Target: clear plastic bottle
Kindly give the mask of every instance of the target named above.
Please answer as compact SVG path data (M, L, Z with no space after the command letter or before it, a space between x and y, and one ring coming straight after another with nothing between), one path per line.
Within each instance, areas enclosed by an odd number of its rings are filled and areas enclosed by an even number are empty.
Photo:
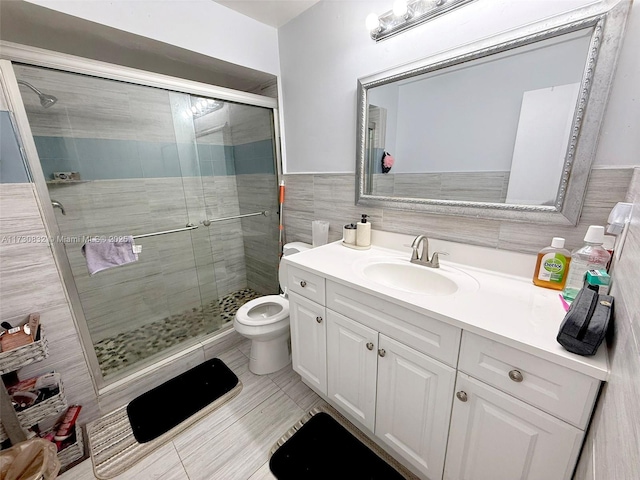
M557 290L561 290L564 288L571 259L571 255L569 251L564 249L565 239L560 237L553 237L551 245L541 250L538 254L537 261L533 277L533 283L538 286Z
M563 297L567 300L573 301L579 291L584 285L584 278L587 271L591 269L605 269L611 257L610 253L602 246L604 241L604 226L589 226L589 228L584 238L585 244L584 246L572 252L568 276L563 293Z

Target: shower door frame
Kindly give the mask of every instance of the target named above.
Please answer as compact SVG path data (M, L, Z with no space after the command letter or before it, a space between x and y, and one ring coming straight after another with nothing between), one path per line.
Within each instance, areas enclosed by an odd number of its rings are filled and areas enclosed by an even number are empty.
M208 97L231 102L271 109L273 118L275 170L278 184L282 177L281 138L280 133L278 100L274 98L145 71L5 41L0 41L0 62L9 110L13 114L22 142L29 172L36 191L36 196L49 238L59 238L60 232L51 202L42 200L50 197L29 123L13 68L13 62L40 67L155 88L191 95ZM72 319L79 335L89 369L98 397L108 390L108 386L120 383L146 369L144 365L121 378L117 377L105 382L96 354L64 245L58 242L50 242L55 262L62 277L65 292L71 307ZM207 335L203 339L213 338L228 329L222 329Z

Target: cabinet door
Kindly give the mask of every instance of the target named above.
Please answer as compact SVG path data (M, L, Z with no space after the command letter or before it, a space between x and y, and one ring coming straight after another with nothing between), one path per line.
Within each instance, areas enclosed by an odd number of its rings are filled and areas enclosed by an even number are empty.
M300 374L308 383L326 396L327 390L326 347L326 331L325 308L294 293L289 293L290 320L292 353L292 365L294 370Z
M462 373L458 373L453 411L444 478L450 480L549 480L570 479L576 462L583 435L582 431L515 398Z
M378 333L374 330L327 309L327 354L328 376L328 393L329 399L355 418L373 433L375 417L376 378L376 371L378 340Z
M379 348L376 423L375 434L387 445L402 456L430 479L441 479L443 470L452 400L454 391L455 370L434 359L381 334L380 333Z

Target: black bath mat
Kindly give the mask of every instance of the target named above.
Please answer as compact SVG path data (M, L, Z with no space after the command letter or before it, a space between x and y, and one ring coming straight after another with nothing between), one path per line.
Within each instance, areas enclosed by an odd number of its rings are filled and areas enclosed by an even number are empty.
M278 480L312 480L319 479L380 480L405 480L405 477L387 463L359 440L327 413L321 412L314 415L305 423L283 444L273 454L269 463L270 470Z
M205 362L145 393L133 400L127 407L127 413L135 439L140 443L148 442L162 435L234 388L239 382L238 378L220 359L216 358Z

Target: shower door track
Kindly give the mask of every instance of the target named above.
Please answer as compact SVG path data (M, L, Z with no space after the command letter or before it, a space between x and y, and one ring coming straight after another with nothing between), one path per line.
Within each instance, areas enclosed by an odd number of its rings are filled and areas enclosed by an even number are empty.
M36 196L44 221L45 227L50 238L60 238L60 233L51 203L44 200L49 198L49 193L28 119L11 62L19 63L74 73L194 95L198 95L248 105L272 109L275 147L274 152L278 182L281 178L282 170L278 101L273 98L145 71L5 41L0 41L0 73L5 90L9 109L15 118L18 132L24 148L23 155L26 159L30 177L35 186ZM56 264L63 279L63 284L70 304L74 324L79 335L98 398L104 392L106 387L112 384L120 384L122 380L112 379L105 382L93 345L72 272L71 267L62 243L52 242L51 246ZM204 338L203 343L217 336L226 334L224 329ZM129 378L136 378L135 370Z

